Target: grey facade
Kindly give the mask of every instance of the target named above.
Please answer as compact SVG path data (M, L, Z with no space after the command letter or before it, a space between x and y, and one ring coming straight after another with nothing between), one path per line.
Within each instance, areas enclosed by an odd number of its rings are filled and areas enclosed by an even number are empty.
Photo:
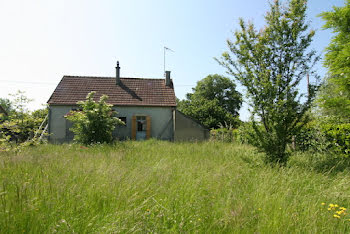
M174 114L175 107L136 107L116 106L112 109L114 109L118 112L117 117L126 117L126 126L117 126L113 135L118 139L125 140L132 139L132 116L150 116L150 138L154 138L164 140L174 140Z
M114 106L113 109L118 112L117 116L121 118L125 118L126 122L126 126L117 126L112 134L116 139L123 140L132 139L132 116L148 116L150 119L150 137L163 140L174 140L174 115L175 107L165 107L121 106ZM72 125L64 116L70 111L78 106L52 105L51 104L49 114L50 115L49 122L49 138L50 142L57 143L69 142L69 141L73 140L74 135L69 129Z
M209 130L201 124L195 120L187 116L181 112L177 110L176 109L175 128L174 141L200 141L207 140L209 137Z

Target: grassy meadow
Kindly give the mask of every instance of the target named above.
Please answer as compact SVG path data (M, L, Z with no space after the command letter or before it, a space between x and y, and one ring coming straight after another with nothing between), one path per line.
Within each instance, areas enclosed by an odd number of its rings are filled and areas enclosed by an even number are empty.
M102 233L163 232L228 233L350 233L350 216L344 208L350 208L350 169L344 162L328 160L325 155L298 154L293 155L288 165L284 169L263 164L262 155L249 146L215 142L195 143L176 143L151 140L144 142L125 142L111 146L105 145L97 145L89 148L77 145L43 145L26 149L18 153L0 153L0 233Z

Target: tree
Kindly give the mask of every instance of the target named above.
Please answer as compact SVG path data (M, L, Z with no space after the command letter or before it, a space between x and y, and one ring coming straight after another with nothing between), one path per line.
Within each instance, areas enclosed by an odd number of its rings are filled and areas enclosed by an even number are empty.
M17 118L22 119L25 114L29 113L29 111L27 107L28 104L34 100L29 98L25 95L25 91L18 90L17 92L13 94L8 94L13 97L13 101L12 99L11 103L13 111L13 116L14 114Z
M236 84L228 78L216 74L214 75L209 75L205 78L197 82L196 87L192 89L194 93L188 93L185 100L178 102L178 109L185 114L198 120L204 125L210 128L218 128L220 123L222 124L226 123L236 127L239 124L238 113L242 103L242 96L236 89Z
M333 11L325 12L321 13L320 15L326 22L323 29L332 29L335 34L326 50L324 65L329 69L329 74L322 89L319 100L324 114L327 116L334 117L339 121L350 122L350 0L347 0L345 6L341 7L333 7Z
M13 98L13 100L3 99L8 109L8 115L4 122L0 123L0 138L8 137L9 136L11 140L17 143L22 143L33 137L35 133L38 129L40 125L43 121L48 112L47 108L46 108L30 113L26 106L32 101L26 96L24 91L19 90L14 94L10 94Z
M291 142L292 138L308 120L306 112L310 107L315 95L316 86L310 85L308 91L309 95L305 97L298 89L300 81L308 74L317 78L317 74L311 69L319 59L314 50L310 50L309 47L315 32L312 30L308 31L306 19L307 0L290 0L285 8L279 0L275 0L270 6L270 10L265 16L266 26L257 32L252 23L246 23L240 18L240 29L234 33L235 41L227 40L229 51L224 53L218 62L226 68L228 72L245 87L251 108L252 116L254 144L266 153L266 161L271 162L285 164L288 159L287 144Z
M8 114L13 110L13 108L10 100L6 98L0 98L0 104Z
M83 109L80 111L72 111L65 117L69 120L73 122L73 126L70 130L74 131L74 140L78 142L86 145L96 143L111 143L113 140L112 133L114 129L117 124L125 124L118 118L113 116L112 105L106 103L108 96L104 95L100 98L99 102L95 102L93 98L96 92L93 91L88 94L85 101L81 101L77 103Z

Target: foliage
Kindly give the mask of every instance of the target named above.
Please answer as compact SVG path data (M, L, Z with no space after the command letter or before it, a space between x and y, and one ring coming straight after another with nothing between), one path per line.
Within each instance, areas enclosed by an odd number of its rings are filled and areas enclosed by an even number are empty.
M31 115L34 118L43 119L47 116L48 112L48 108L41 108L43 109L38 109L32 112Z
M299 92L298 88L301 81L307 74L319 78L311 68L319 59L315 51L309 49L314 33L313 29L307 33L308 27L306 20L306 0L290 0L287 7L282 7L281 1L277 0L271 3L271 10L265 15L266 25L261 31L256 31L252 23L246 23L240 18L240 30L235 31L235 41L227 40L230 52L225 52L219 61L235 79L239 81L246 89L251 107L255 141L255 145L266 153L267 162L277 162L283 164L287 162L289 155L286 150L287 146L291 142L292 138L308 120L305 114L310 107L315 95L316 86L310 84L307 97ZM261 121L262 127L256 122Z
M323 83L319 93L317 102L320 107L321 114L327 118L336 118L338 122L342 122L344 123L349 122L350 118L350 95L347 94L347 91L343 91L340 85L336 83L335 78L337 76L328 76Z
M12 104L10 100L5 98L0 98L0 106L2 106L2 108L6 111L8 115L11 114L11 113L13 109ZM1 117L0 115L0 121L3 120L7 119L8 117L4 115L2 115ZM1 115L1 112L0 114Z
M322 129L328 141L331 143L330 148L331 149L339 155L342 156L349 157L350 155L350 123L344 124L331 124L329 123L322 126Z
M255 145L256 137L255 139L254 132L253 123L249 121L250 122L244 122L239 126L235 132L237 141L238 142L242 144L246 144ZM262 128L262 126L259 127Z
M227 123L234 126L239 126L238 112L242 103L242 95L236 90L236 86L234 82L228 78L216 74L214 75L209 75L205 78L197 82L196 88L193 88L193 93L189 93L186 95L186 99L178 102L178 109L185 114L200 121L204 125L209 128L218 128L220 123Z
M329 149L329 144L330 144L327 140L325 135L321 128L321 124L322 125L317 119L311 121L302 127L299 132L295 135L294 140L295 149L298 150L302 151L321 152L327 152Z
M238 128L234 129L232 125L230 125L224 124L226 125L219 124L220 128L216 129L212 129L210 132L210 139L214 141L229 142L233 142L243 144L247 144L254 145L255 138L253 136L254 130L251 122L241 122Z
M29 113L26 113L22 114L20 119L15 116L10 116L9 120L3 122L0 126L2 130L2 132L6 135L11 136L11 140L15 141L17 143L21 143L34 136L35 127L36 128L38 128L41 123L39 119L33 118Z
M224 108L226 111L234 116L238 116L239 114L238 112L241 106L242 102L242 96L236 89L236 85L233 81L226 77L217 74L209 75L205 78L197 82L196 88L193 88L193 94L188 94L187 96L189 100L198 99L214 100L214 99L218 100L218 105Z
M344 124L335 122L331 122L327 119L323 120L319 118L315 118L314 120L303 126L301 130L295 137L295 142L296 150L305 151L326 153L329 157L331 159L339 158L343 157L348 158L350 154L350 124Z
M11 136L5 135L1 130L0 135L0 152L4 152L12 150L11 149L11 147L9 143L10 141ZM1 128L1 124L0 126Z
M221 128L217 128L219 129L212 129L210 132L210 139L215 141L228 142L234 142L235 140L235 134L233 129Z
M8 94L13 97L13 100L11 101L12 109L14 110L13 114L16 118L21 119L23 116L24 115L29 112L27 108L27 106L31 101L32 103L33 99L30 99L26 96L24 91L22 91L18 90L17 92L13 94Z
M324 64L329 70L329 75L326 79L323 89L320 96L320 103L325 115L333 115L342 120L349 123L350 117L350 43L350 0L347 0L344 7L333 7L333 11L325 12L319 15L326 21L323 29L332 29L335 34L326 50L325 60Z
M74 141L87 145L95 143L111 143L113 140L112 133L114 129L117 124L125 124L118 118L113 116L112 105L106 103L108 96L105 95L101 96L99 102L95 102L93 98L96 92L93 91L88 94L85 101L81 101L77 103L82 109L82 111L72 111L65 117L69 120L73 122L73 126L70 130L74 131Z
M230 125L224 124L226 125L221 124L220 123L219 128L210 130L210 140L216 141L227 142L232 142L236 141L236 129L233 129L232 125Z
M214 99L215 100L197 99L190 100L192 101L187 100L183 100L178 103L178 109L185 114L199 121L205 126L209 128L218 128L219 124L223 122L226 122L236 126L239 124L239 119L226 111L223 107L220 106L218 100Z
M1 123L7 119L8 119L8 116L2 113L0 113L0 123Z
M35 111L32 113L28 112L27 106L32 100L26 97L25 92L17 91L17 93L10 95L13 96L13 100L7 105L11 107L9 114L5 121L0 124L0 137L3 142L3 149L5 146L5 142L9 143L10 141L18 143L22 143L28 140L33 138L40 125L48 113L47 108L42 109Z
M77 144L47 145L26 148L20 153L0 153L0 177L2 181L0 189L0 230L5 233L116 233L120 232L161 233L350 233L349 220L332 217L336 210L329 211L325 208L331 203L350 209L350 198L346 192L350 185L350 166L341 173L320 172L314 168L318 161L296 164L301 160L314 158L314 154L293 155L288 163L288 167L272 167L263 163L263 156L249 146L217 142L191 143L181 143L150 140L142 142L128 141L113 145L97 145L86 147Z

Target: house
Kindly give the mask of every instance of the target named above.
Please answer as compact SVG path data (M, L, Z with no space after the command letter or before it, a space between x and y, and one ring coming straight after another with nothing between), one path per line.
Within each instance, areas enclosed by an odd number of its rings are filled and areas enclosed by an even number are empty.
M117 116L126 124L123 126L117 126L113 132L113 136L118 139L123 140L129 139L140 140L155 138L165 140L188 140L183 137L183 127L189 127L195 128L193 140L201 140L206 139L209 135L208 130L202 126L188 118L182 118L178 122L175 117L180 114L176 110L176 100L173 83L170 77L170 71L166 71L166 75L165 79L125 78L120 77L120 67L118 61L116 69L116 77L64 76L61 80L48 101L49 109L49 117L48 128L50 141L58 143L70 141L75 137L70 130L72 123L64 117L68 113L72 110L79 108L76 103L85 100L88 93L95 91L95 101L98 101L100 97L105 94L109 97L107 103L112 104L114 110L118 113Z

